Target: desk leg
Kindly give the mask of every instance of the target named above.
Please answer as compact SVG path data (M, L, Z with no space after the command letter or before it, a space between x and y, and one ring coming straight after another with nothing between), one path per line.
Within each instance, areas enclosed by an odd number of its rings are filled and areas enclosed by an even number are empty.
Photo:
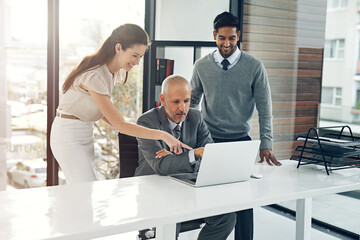
M168 224L161 226L157 226L156 229L156 240L165 240L176 239L176 224Z
M311 214L312 208L312 198L304 198L306 199L301 199L297 200L296 205L296 240L310 240L311 238L311 226L312 212Z

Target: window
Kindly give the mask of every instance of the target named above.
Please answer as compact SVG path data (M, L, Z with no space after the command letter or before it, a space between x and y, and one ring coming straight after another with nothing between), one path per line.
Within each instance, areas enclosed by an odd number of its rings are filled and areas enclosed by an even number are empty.
M144 0L125 1L111 0L102 1L98 0L79 0L75 1L67 0L62 0L59 3L59 40L60 49L59 88L61 90L64 80L74 67L79 64L82 58L95 52L112 32L117 27L125 23L134 23L144 28L145 10L145 4ZM110 179L118 177L119 169L117 131L101 120L94 123L95 159L95 163L97 171L97 175L99 179ZM135 122L142 112L142 93L143 67L141 63L132 69L126 84L116 84L112 96L112 101L124 117L126 121ZM82 8L82 12L77 10Z
M341 88L333 87L324 87L322 88L321 103L329 105L340 106L341 106L342 100L342 90Z
M356 108L360 108L360 89L359 89L357 90L356 91L356 100L355 104Z
M47 1L39 0L7 0L0 3L0 14L4 21L4 28L0 28L0 63L0 85L0 95L5 97L0 99L0 124L4 127L0 134L0 166L6 165L7 169L0 168L0 176L6 176L10 169L15 169L18 162L41 162L46 164L42 171L46 168L47 104L47 18L48 10ZM106 0L81 0L75 1L63 0L58 3L60 4L59 25L60 84L59 89L70 72L80 61L84 56L94 53L115 28L124 23L134 23L144 27L145 11L145 0L128 1ZM127 82L124 86L120 84L115 87L112 99L126 120L134 122L142 112L142 63L131 71ZM100 174L99 178L114 178L119 171L116 130L99 121L95 128L95 149ZM28 187L32 187L32 183L7 184L0 181L0 190ZM63 174L59 171L59 176Z
M346 8L347 6L347 0L328 0L328 9L337 9Z
M4 24L5 28L0 30L0 34L4 36L4 45L0 47L4 49L5 55L0 54L0 61L4 60L4 79L0 79L0 82L4 80L6 88L1 89L1 95L7 97L6 102L0 103L9 106L6 115L10 117L0 124L5 127L9 141L8 149L6 153L7 176L11 176L16 167L29 172L29 167L22 164L25 162L31 163L39 161L46 166L46 145L47 123L47 9L47 1L37 0L32 1L22 0L9 0L4 2L4 9L6 14L4 16ZM13 184L6 187L8 189L15 188L34 187L28 180L18 181L14 178Z
M326 40L325 43L325 50L324 57L327 58L332 58L343 59L344 57L344 52L345 40L343 39L336 39L332 40Z
M358 40L359 38L358 43L358 53L356 67L356 75L360 75L360 31L358 31ZM359 24L360 22L360 13L359 15Z

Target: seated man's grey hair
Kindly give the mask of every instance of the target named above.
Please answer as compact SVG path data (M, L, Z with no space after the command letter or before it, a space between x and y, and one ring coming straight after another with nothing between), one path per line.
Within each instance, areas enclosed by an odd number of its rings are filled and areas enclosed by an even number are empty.
M161 93L165 96L167 95L169 87L172 84L182 85L185 86L189 86L190 89L190 85L189 83L183 76L179 75L171 75L165 79L162 84L162 88Z

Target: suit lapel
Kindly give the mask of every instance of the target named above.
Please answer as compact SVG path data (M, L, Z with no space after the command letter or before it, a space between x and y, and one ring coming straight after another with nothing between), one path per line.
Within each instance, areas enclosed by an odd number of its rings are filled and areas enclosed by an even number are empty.
M172 135L172 132L169 125L169 122L165 114L165 111L163 106L161 106L158 110L158 117L160 124L160 130L167 132ZM161 141L162 145L165 149L169 150L169 147L164 143L166 142Z
M188 145L191 144L191 120L190 122L188 115L183 123L182 128L182 142Z
M170 134L172 134L172 132L169 125L169 122L165 114L165 111L163 106L161 106L158 111L158 115L160 124L160 129L169 133Z

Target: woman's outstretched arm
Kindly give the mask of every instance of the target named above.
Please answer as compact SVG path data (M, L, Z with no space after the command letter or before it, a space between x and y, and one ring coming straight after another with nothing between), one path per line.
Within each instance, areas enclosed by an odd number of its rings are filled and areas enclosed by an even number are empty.
M110 100L109 96L100 94L93 91L89 89L87 89L90 94L98 107L109 123L120 132L124 134L132 136L146 139L163 140L169 147L171 151L177 154L182 153L182 147L189 149L193 149L175 138L170 134L164 131L159 130L151 129L131 123L126 122L120 112L116 108Z

